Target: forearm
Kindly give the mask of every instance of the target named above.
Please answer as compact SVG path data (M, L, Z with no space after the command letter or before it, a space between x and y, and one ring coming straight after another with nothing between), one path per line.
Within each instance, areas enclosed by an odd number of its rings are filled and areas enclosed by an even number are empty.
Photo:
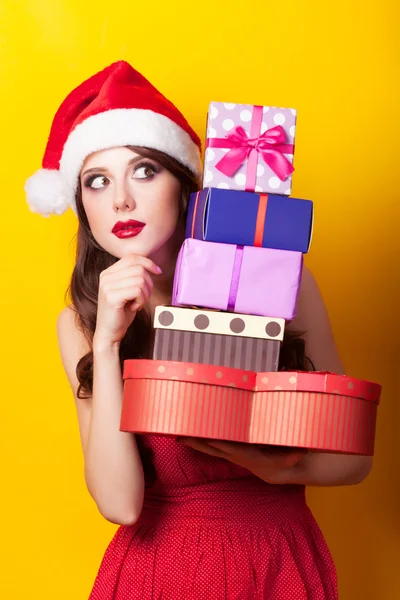
M129 524L136 521L142 509L144 489L144 479L142 465L134 434L119 431L123 391L118 350L117 346L94 346L93 390L91 420L86 450L85 475L87 486L101 513L110 521L121 524Z
M309 452L293 467L276 475L270 483L291 484L298 484L310 486L331 486L352 485L357 484L364 480L370 472L372 465L372 457L352 455ZM262 471L257 475L263 478Z

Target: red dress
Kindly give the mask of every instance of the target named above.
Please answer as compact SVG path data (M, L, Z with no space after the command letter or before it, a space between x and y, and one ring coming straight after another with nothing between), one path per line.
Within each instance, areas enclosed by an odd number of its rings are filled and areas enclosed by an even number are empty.
M147 435L138 437L146 475L146 489L143 511L135 526L122 526L118 529L105 554L92 590L89 600L335 600L338 596L335 569L330 553L319 528L306 504L304 486L270 485L223 459L212 457L182 445L171 438Z

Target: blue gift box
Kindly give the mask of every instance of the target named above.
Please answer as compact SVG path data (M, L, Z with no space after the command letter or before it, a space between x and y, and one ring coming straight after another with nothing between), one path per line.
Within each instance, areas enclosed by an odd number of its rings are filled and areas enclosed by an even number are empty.
M186 231L186 238L193 238L205 241L224 243L248 246L257 246L306 253L309 249L311 239L313 220L313 205L312 201L285 196L215 188L206 188L191 195L189 204Z

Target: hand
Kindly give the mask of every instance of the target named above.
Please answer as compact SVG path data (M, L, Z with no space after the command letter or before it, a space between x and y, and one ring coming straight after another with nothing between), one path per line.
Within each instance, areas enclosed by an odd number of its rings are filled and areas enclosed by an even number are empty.
M121 342L128 328L135 318L137 311L141 310L150 297L153 289L153 281L150 274L157 275L161 273L161 269L149 258L137 255L130 255L124 257L110 267L100 273L96 327L92 346L105 343L110 345Z
M252 444L195 438L178 438L178 441L194 449L213 456L223 458L248 470L263 480L272 484L287 483L291 482L291 475L296 466L307 453L307 449L281 447L275 446L260 446Z

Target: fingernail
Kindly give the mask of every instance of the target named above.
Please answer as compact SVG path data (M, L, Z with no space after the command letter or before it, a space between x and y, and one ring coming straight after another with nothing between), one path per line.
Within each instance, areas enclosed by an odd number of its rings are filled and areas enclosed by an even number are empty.
M156 266L156 269L159 274L161 274L162 273L162 269L158 266Z

